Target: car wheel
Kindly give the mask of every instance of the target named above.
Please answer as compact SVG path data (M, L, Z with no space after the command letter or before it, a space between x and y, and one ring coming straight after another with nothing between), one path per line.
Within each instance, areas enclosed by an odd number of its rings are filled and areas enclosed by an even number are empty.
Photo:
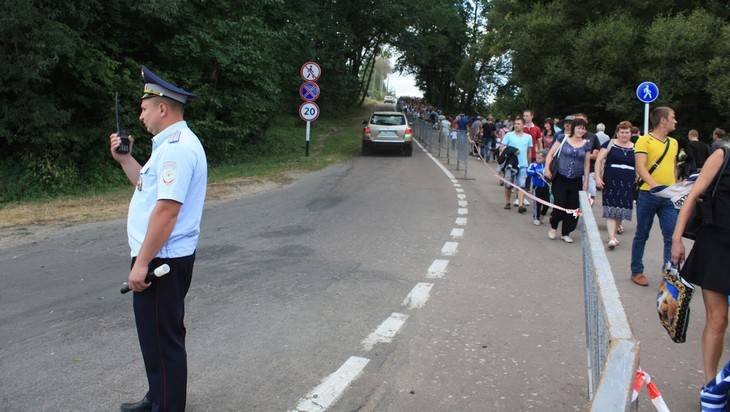
M404 147L403 152L403 154L408 157L412 156L413 151L413 147L412 144L408 144Z
M362 143L361 150L361 154L362 156L366 156L370 154L370 148L364 143Z

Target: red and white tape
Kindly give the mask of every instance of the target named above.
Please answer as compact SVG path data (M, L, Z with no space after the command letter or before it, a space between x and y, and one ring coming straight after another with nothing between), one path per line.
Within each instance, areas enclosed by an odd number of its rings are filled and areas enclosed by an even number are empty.
M632 395L632 403L637 401L641 388L646 385L649 397L653 405L658 412L670 412L670 410L663 399L660 391L652 381L650 375L642 370L638 369L635 376Z
M535 201L554 209L560 210L577 218L582 215L580 209L567 209L550 202L541 199L526 191L522 188L510 182L501 176L497 172L495 169L488 165L481 155L477 149L477 156L487 168L491 169L492 172L494 172L494 176L506 184L511 186L523 193L529 198ZM472 140L473 147L478 149L478 147Z
M582 214L580 209L567 209L550 202L541 199L524 190L524 189L510 182L495 172L494 176L506 184L511 186L523 193L528 197L533 200L554 209L560 210L577 218Z

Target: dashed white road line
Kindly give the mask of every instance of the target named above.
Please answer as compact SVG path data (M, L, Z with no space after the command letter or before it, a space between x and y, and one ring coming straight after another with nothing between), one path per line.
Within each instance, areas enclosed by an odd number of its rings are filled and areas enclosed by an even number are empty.
M455 255L457 250L458 244L458 242L452 242L446 241L448 242L445 242L441 250L442 255L445 256L451 256Z
M336 371L324 379L321 383L305 396L299 400L297 407L290 412L322 412L331 407L350 385L361 375L364 368L370 362L367 358L352 356ZM378 343L389 343L404 325L409 316L405 314L392 313L390 317L381 323L378 328L361 342L365 351L369 351ZM457 193L459 207L457 213L463 217L456 217L455 225L466 226L467 218L462 216L468 214L466 196L461 185L452 173L438 160L425 149L418 140L414 140L421 150L440 168L453 184ZM423 307L430 296L430 292L434 285L433 283L418 282L401 304L409 309L415 309ZM435 259L429 268L427 274L428 278L444 278L449 260L441 259ZM441 253L445 256L453 256L457 252L458 242L446 242L442 248ZM463 237L464 228L453 228L450 235L454 239Z
M428 267L427 276L429 278L442 278L444 277L449 260L439 259L433 260L433 262L429 268Z
M386 343L391 342L393 338L398 332L408 318L409 316L405 314L396 313L392 313L391 316L381 323L376 330L362 341L363 349L366 351L370 351L376 343Z
M325 410L335 403L335 402L354 380L358 378L369 361L367 358L352 356L338 369L326 378L322 380L321 384L316 387L304 397L300 399L297 407L291 412L320 412Z
M415 309L423 307L430 296L430 292L434 284L432 283L417 283L415 286L407 296L402 303L402 306L406 306L410 309Z

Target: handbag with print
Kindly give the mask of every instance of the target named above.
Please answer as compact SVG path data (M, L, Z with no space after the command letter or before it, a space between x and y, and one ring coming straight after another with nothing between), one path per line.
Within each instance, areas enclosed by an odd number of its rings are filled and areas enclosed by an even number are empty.
M656 301L659 318L661 324L666 330L674 342L679 343L685 342L690 313L690 309L689 305L695 288L679 274L679 266L668 264L664 271L663 279L660 283Z

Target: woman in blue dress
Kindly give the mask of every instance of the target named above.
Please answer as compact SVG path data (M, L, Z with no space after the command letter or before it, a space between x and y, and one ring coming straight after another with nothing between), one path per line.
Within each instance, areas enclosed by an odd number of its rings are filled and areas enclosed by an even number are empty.
M631 140L631 133L632 123L623 120L618 126L615 138L606 142L600 151L596 161L596 185L603 190L603 217L607 219L607 225L609 236L608 247L612 250L620 243L616 237L617 229L623 220L631 221L633 206L633 193L636 179L634 149Z

